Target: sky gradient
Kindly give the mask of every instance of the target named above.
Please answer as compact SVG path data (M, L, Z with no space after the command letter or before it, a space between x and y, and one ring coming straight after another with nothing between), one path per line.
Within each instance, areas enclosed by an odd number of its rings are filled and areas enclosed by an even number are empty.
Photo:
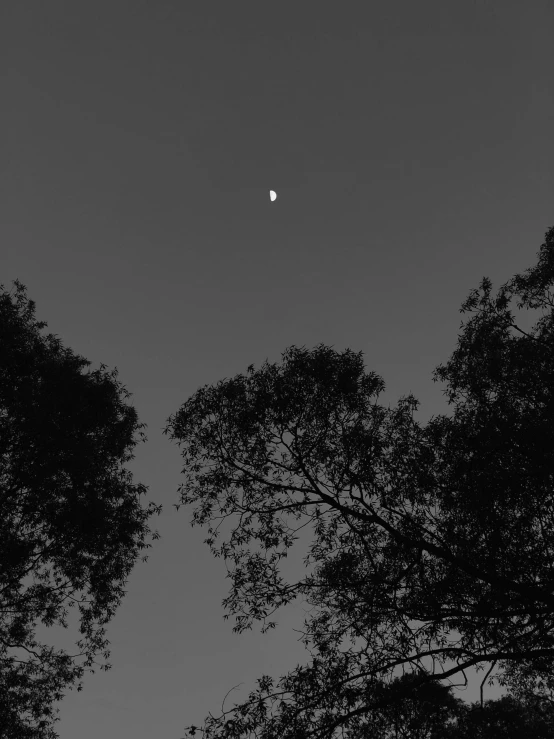
M203 542L208 530L190 526L191 508L176 510L182 465L178 446L161 433L168 419L198 388L280 359L286 347L324 345L364 352L366 369L383 376L387 388L378 403L392 407L410 391L422 402L416 417L423 425L435 414L453 412L431 373L456 348L461 304L486 274L497 287L534 264L547 227L554 223L554 104L552 92L554 8L548 0L328 2L101 1L92 3L5 1L0 20L1 67L0 282L8 291L17 277L37 304L36 318L97 370L101 362L117 369L149 437L128 467L149 490L145 498L165 507L149 524L161 535L130 575L122 605L107 628L113 669L85 675L83 692L67 692L56 728L61 739L180 739L187 724L201 725L208 712L219 716L224 695L234 686L224 709L244 700L263 673L278 678L310 659L299 640L304 613L301 602L276 613L277 628L261 636L258 625L241 635L233 634L234 618L224 621L221 602L230 592L225 565ZM37 628L37 637L73 652L78 633L75 613L72 630ZM308 540L304 536L283 564L283 576L298 579ZM468 671L469 688L456 696L477 701L484 672ZM485 698L498 698L505 691L487 686ZM522 329L536 321L527 314L517 318Z

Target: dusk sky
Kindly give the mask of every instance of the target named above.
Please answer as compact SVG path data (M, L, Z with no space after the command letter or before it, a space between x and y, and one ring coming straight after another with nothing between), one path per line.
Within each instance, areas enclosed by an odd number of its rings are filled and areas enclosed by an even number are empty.
M118 372L149 438L127 466L149 492L141 499L164 505L148 525L161 534L132 571L121 606L107 628L112 670L85 674L82 692L67 691L55 727L61 739L180 739L189 724L201 726L209 712L216 716L229 689L225 710L245 700L263 673L278 678L311 659L299 639L307 605L299 602L275 613L278 626L262 636L259 624L239 636L221 604L231 589L224 560L214 558L206 544L207 528L191 527L192 507L175 509L183 464L178 444L161 433L168 419L198 388L280 360L286 347L324 345L364 352L366 371L376 371L387 384L378 404L395 407L400 397L412 392L421 404L415 417L423 425L436 414L451 415L442 384L432 382L432 370L454 352L461 322L460 305L486 275L494 289L535 264L546 229L554 224L553 4L548 0L400 0L327 2L122 1L4 0L0 13L1 113L0 283L9 291L17 277L36 304L36 318L76 353ZM70 629L38 627L36 637L74 654L79 633L76 608ZM304 535L281 565L285 579L299 580L310 537ZM469 688L453 693L468 702L478 700L482 672L468 671ZM530 326L541 314L520 316L514 302L512 309L521 327ZM485 698L498 698L505 690L486 686Z

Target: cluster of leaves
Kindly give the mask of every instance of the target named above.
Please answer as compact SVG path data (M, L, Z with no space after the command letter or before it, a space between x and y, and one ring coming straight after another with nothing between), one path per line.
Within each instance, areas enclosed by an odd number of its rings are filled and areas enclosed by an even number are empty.
M254 620L264 622L262 633L276 624L265 620L280 607L302 595L317 613L306 626L303 641L313 661L283 677L274 693L272 678L264 676L246 702L205 722L205 739L254 736L263 739L329 738L340 735L353 739L382 736L390 723L390 706L406 707L417 690L487 664L501 669L499 683L506 686L520 713L552 699L554 688L554 498L554 303L549 289L554 282L554 230L549 229L536 266L505 284L493 300L488 277L467 298L460 312L478 312L464 327L451 361L435 370L434 380L446 381L454 415L433 417L424 428L413 418L419 402L409 394L392 411L376 404L385 383L374 373L364 373L362 353L338 353L322 344L311 352L293 347L284 352L282 367L265 363L261 369L199 389L169 420L165 431L183 447L185 481L181 487L181 505L195 505L191 525L210 524L206 541L215 555L233 561L231 595L222 604L238 618L234 631L250 629ZM316 569L295 583L284 582L277 565L297 538L295 532L311 523L315 539L303 563ZM520 296L519 307L548 310L529 333L518 328L508 307L512 295ZM398 665L414 674L391 693L387 680ZM234 517L237 523L228 541L216 547L221 521ZM345 638L362 646L343 649ZM427 671L422 660L431 659L434 667ZM258 542L258 552L246 546Z
M554 739L554 707L548 703L519 701L508 695L499 699L468 705L452 695L452 686L440 685L436 679L411 689L416 681L415 673L406 673L402 677L393 679L390 683L375 682L373 686L374 696L379 695L382 700L380 711L369 715L361 732L343 731L341 736L362 736L366 739L531 739ZM230 719L225 722L224 735L229 737L240 736L236 721ZM310 732L297 729L297 737L312 736ZM200 727L191 726L188 735L195 737ZM269 679L264 677L259 682Z
M84 375L80 370L91 363L63 348L60 340L51 334L43 338L38 332L48 324L34 321L35 303L26 299L24 286L16 280L17 295L0 292L0 735L5 739L48 739L57 736L52 727L58 719L52 705L91 667L100 651L106 660L110 654L103 626L111 619L125 592L123 587L141 549L152 546L144 541L150 530L145 521L162 508L151 503L145 511L138 501L146 486L132 484L131 475L121 465L135 456L129 452L137 443L133 434L145 424L138 424L136 411L120 399L129 395L104 368ZM66 616L75 603L79 603L81 639L76 643L81 651L74 656L35 641L36 622L67 627ZM25 588L23 580L31 575L33 584ZM22 659L13 650L26 653ZM84 665L77 661L86 655Z

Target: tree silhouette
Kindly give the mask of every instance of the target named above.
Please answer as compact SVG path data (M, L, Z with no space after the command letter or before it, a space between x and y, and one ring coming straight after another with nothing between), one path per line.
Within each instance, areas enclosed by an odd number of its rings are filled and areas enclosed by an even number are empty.
M91 363L63 348L60 340L51 334L43 338L38 331L48 324L34 321L35 303L25 299L25 287L16 279L17 296L0 291L0 735L5 739L49 739L58 735L52 730L58 711L51 706L94 663L99 652L109 658L103 625L111 619L124 593L123 587L141 549L148 548L146 519L162 510L151 503L146 511L141 508L138 497L147 490L144 485L132 485L130 472L121 469L121 463L133 459L134 432L145 424L138 424L136 411L121 400L120 395L130 396L115 380L116 370L110 375L102 369L83 375L80 370ZM66 625L67 608L79 603L81 639L76 643L81 651L73 656L37 642L34 638L36 623ZM32 574L33 584L25 588L22 580ZM86 655L84 665L77 663L77 658ZM13 654L16 648L26 656Z
M482 707L479 702L469 706L461 703L458 707L456 722L438 730L429 739L551 739L554 735L554 712L548 702L544 705L539 702L526 703L518 700L512 696L506 695L499 699L486 701Z
M400 701L394 699L395 694L416 681L416 673L406 673L401 677L393 679L389 685L381 685L378 689L381 693L388 692L389 703L382 712L370 718L363 732L364 739L531 739L554 739L554 711L550 705L528 704L519 701L510 696L505 696L497 700L478 702L468 705L452 694L452 687L433 681L420 685Z
M552 699L554 684L553 476L554 472L554 302L548 289L554 282L554 230L548 230L535 267L507 282L492 301L490 280L485 277L460 310L478 312L465 326L451 361L435 370L434 379L448 382L448 402L455 405L453 417L436 416L424 428L412 418L419 401L409 394L392 411L376 404L385 382L373 372L365 374L361 352L337 352L320 344L312 352L292 347L284 352L282 366L265 364L258 370L199 389L169 420L164 432L183 445L185 483L181 487L181 505L197 503L191 525L209 524L207 543L215 554L233 562L231 595L222 602L237 618L236 633L251 628L254 620L263 622L262 633L276 624L265 619L301 594L317 612L306 626L303 641L313 657L310 666L300 666L279 681L279 689L273 692L273 678L264 675L246 702L205 721L205 738L258 736L262 739L347 736L351 739L371 736L371 725L390 714L391 703L404 704L418 687L464 675L467 667L498 666L502 673L498 681L522 707L526 701ZM277 564L296 539L297 530L311 524L315 540L303 562L315 570L293 584L282 580ZM514 294L522 298L517 307L550 309L529 333L518 328L507 305ZM392 694L383 688L397 666L418 672ZM237 522L227 542L216 547L221 521L233 516ZM346 637L359 647L341 648ZM433 669L427 672L422 659L432 659ZM247 549L249 542L259 542L259 552Z

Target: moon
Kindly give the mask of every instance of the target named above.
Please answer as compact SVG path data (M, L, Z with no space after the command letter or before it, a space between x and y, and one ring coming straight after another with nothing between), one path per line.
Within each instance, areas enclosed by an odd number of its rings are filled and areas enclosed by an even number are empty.
M277 198L277 193L273 190L271 190L269 191L270 199L272 202L276 200Z

